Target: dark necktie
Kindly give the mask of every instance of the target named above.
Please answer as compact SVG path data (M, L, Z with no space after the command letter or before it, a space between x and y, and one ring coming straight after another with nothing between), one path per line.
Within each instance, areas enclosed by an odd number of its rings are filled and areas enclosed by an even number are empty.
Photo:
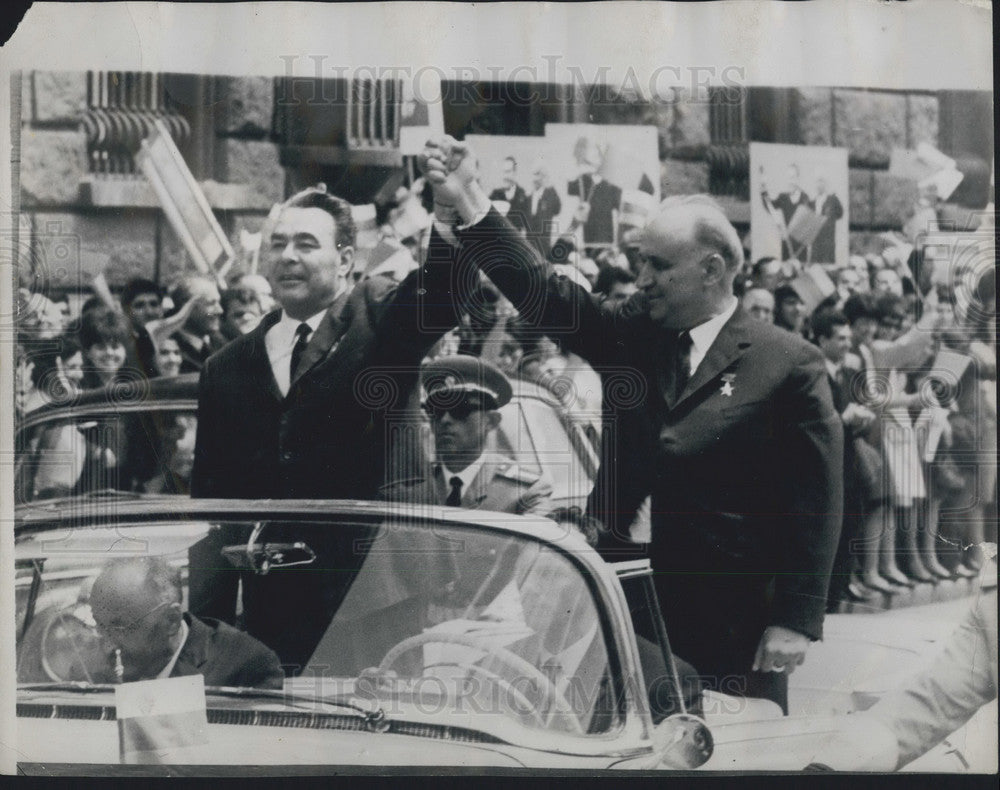
M294 380L297 368L303 354L308 343L309 336L311 333L311 327L306 323L301 323L296 330L296 341L292 351L290 365L290 382Z
M455 507L459 507L461 504L461 494L462 482L461 478L457 476L452 476L449 481L451 488L451 490L445 502L445 505Z
M676 404L684 390L690 378L690 363L692 340L689 332L685 330L680 332L677 337L675 346L674 369L674 385L672 395L672 404Z

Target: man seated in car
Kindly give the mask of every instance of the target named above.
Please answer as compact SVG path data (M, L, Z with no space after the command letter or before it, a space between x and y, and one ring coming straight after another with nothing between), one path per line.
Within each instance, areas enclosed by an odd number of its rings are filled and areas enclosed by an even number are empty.
M382 498L398 503L431 504L521 514L542 515L549 511L552 486L546 476L524 468L511 459L486 453L489 436L499 427L501 416L497 410L511 401L512 389L506 376L494 365L480 358L466 355L440 357L423 366L421 377L426 396L424 408L430 418L436 457L430 475L394 481L383 487Z
M201 619L182 611L183 592L179 572L159 557L127 557L109 560L95 580L90 595L90 606L96 629L111 648L106 665L95 674L95 682L125 682L201 674L207 686L281 688L285 677L277 655L257 640L222 622Z

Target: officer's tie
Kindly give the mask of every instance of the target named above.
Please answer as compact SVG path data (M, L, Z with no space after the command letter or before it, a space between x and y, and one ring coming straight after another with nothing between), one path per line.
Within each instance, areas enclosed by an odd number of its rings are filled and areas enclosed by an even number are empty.
M457 476L450 477L451 490L445 502L445 505L455 507L459 507L461 504L461 494L462 482L461 478Z
M296 341L291 354L289 377L290 382L294 380L297 367L308 343L309 337L312 331L309 324L302 322L296 329Z

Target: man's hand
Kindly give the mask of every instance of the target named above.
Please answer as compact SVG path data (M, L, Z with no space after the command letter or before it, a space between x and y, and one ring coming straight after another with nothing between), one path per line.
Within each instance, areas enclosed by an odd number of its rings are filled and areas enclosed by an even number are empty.
M753 667L753 671L766 672L793 672L795 667L803 663L809 644L809 638L795 631L779 626L769 626L765 630L758 647Z
M478 180L478 165L475 156L468 146L448 136L429 140L418 157L418 166L432 187L434 198L434 214L441 221L451 225L457 216L464 223L472 223L477 216L489 209L490 203Z
M842 420L846 426L852 428L866 429L876 420L876 415L871 410L864 406L853 402L848 404L845 410L842 414Z

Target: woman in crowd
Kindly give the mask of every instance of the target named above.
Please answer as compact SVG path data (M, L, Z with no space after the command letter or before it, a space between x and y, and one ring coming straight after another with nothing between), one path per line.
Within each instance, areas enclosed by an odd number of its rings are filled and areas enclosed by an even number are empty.
M129 330L122 315L107 307L98 307L82 315L79 337L86 364L81 385L84 390L106 387L121 379L125 374L123 368L126 357L125 344L129 337Z
M174 376L179 375L183 358L178 344L174 336L168 336L157 341L154 359L154 367L157 375L161 377Z
M779 326L789 331L800 335L804 333L806 321L806 313L804 303L794 288L789 285L778 286L774 293L775 302L774 315L774 323Z

